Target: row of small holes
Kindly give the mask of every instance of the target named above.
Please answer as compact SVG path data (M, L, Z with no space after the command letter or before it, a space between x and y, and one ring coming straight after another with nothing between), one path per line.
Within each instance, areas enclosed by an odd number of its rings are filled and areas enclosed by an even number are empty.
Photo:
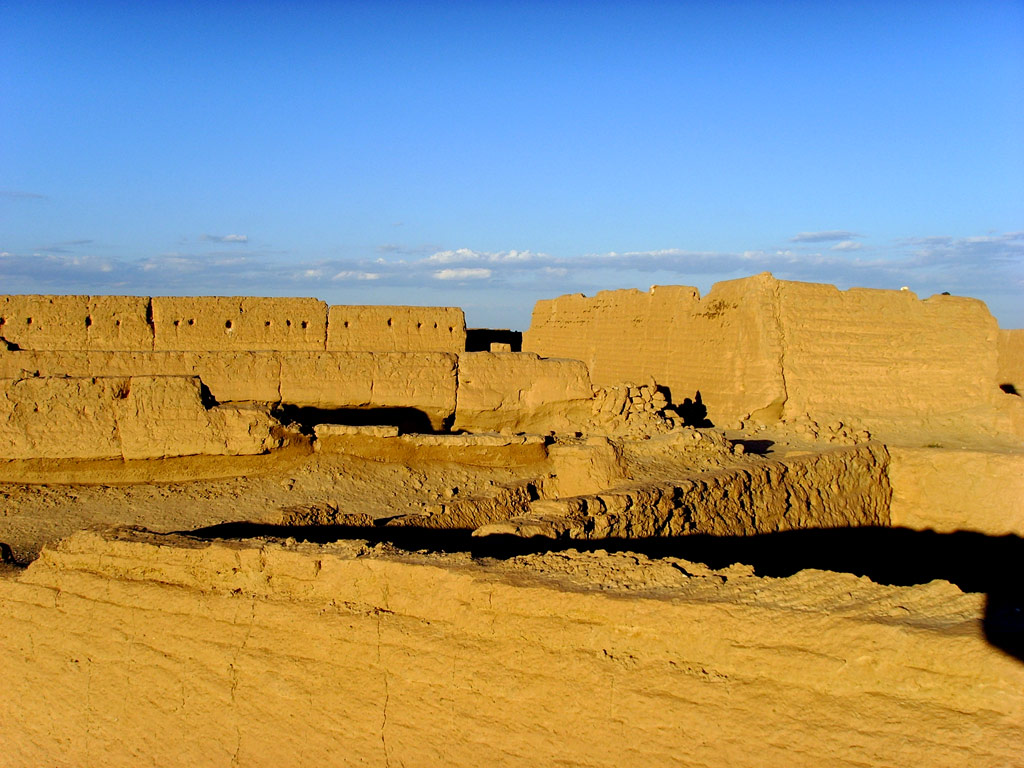
M309 325L308 321L301 321L300 325L302 329L307 329ZM232 321L228 319L225 323L225 328L230 329L232 328ZM177 319L172 322L175 327L179 327L182 321ZM195 320L190 318L187 322L191 326L195 324ZM290 319L285 321L286 326L291 327L292 322ZM265 327L271 327L271 321L265 321ZM87 318L86 324L91 326L91 318ZM27 321L31 324L31 318ZM120 321L117 321L117 325L120 325Z
M387 326L392 327L393 323L392 318L387 319ZM351 327L349 321L344 321L343 326L347 328ZM421 330L422 327L422 322L417 322L416 327ZM454 327L451 326L447 329L450 333L454 331ZM436 329L438 328L438 324L433 322L433 328ZM303 327L305 328L307 324L303 323ZM267 324L269 325L269 320Z
M86 316L85 321L85 325L87 328L92 326L93 322L91 316ZM0 326L4 325L8 322L6 317L0 317ZM29 317L30 318L26 318L26 324L29 325L33 324L33 318ZM115 321L115 325L119 327L121 326L121 322L119 319ZM177 326L177 321L175 323Z
M88 315L85 319L85 327L91 327L92 323L92 317ZM308 329L308 321L301 321L301 329ZM228 320L225 324L226 329L232 329L232 321ZM172 324L176 327L180 326L181 320L175 319ZM393 319L388 317L387 324L389 327L393 327ZM0 325L6 324L6 317L0 317ZM30 317L26 319L26 324L31 325L34 320ZM187 324L191 326L195 324L195 319L189 319ZM349 321L344 321L344 327L349 329L350 325ZM120 328L121 322L118 318L114 324ZM271 327L271 321L267 320L264 327ZM285 321L287 327L291 327L291 319ZM422 328L422 322L417 322L416 327L418 329ZM452 326L447 329L450 333L455 330ZM436 321L433 325L434 330L438 328Z
M91 327L92 323L92 319L90 315L85 318L85 327ZM6 317L0 317L0 326L4 325L8 322ZM33 324L33 318L29 317L30 318L26 318L26 324L29 325ZM115 323L117 326L121 326L121 321L116 319Z

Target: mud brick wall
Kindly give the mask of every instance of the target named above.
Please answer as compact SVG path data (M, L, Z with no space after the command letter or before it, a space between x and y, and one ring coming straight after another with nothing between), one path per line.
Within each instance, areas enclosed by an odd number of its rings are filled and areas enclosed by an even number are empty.
M0 378L0 459L146 459L172 456L257 454L269 449L271 418L263 412L228 407L207 409L201 401L199 380L194 377L136 376L83 378L41 377L14 380Z
M910 291L857 289L840 291L831 285L778 281L778 311L785 348L781 362L786 382L787 412L856 417L919 418L991 404L997 396L997 324L983 302L975 299L939 295L921 301Z
M312 298L74 296L15 295L0 297L0 336L5 348L25 350L167 351L336 351L463 352L466 344L465 316L460 308L393 306L333 306Z
M396 306L353 306L340 305L330 307L328 317L327 349L331 351L386 351L463 352L466 344L466 330L464 313L460 308Z
M0 353L0 378L130 376L197 376L218 402L256 402L328 409L405 407L421 409L436 429L452 416L456 407L457 356L439 353L299 352L98 352L24 351Z
M658 384L669 387L673 402L679 403L700 393L713 421L733 419L784 400L784 385L779 363L782 345L774 310L774 282L770 277L761 276L717 284L703 300L695 288L676 286L655 286L648 292L629 290L600 292L591 299L578 294L537 302L530 328L524 335L523 349L547 357L573 358L587 362L595 386L610 386L628 381L644 382L652 376Z
M326 343L327 304L315 299L293 298L216 297L157 297L152 300L155 350L210 351L255 351L260 350L301 351L324 350Z
M63 296L19 295L15 296L0 296L0 337L10 345L29 350L153 350L153 328L149 323L150 301L147 297L123 296Z
M636 290L603 292L590 299L578 294L537 303L530 330L524 335L524 349L549 357L566 357L586 361L596 385L653 379L671 389L673 403L700 392L712 421L722 426L751 415L766 420L810 414L818 418L852 418L879 425L939 418L957 414L995 430L1017 430L1022 422L1020 413L1003 413L1011 406L998 390L999 378L1015 366L1015 337L1007 335L998 346L999 328L982 301L943 295L920 301L912 292L862 289L841 291L830 285L780 281L766 274L717 284L701 299L694 288L658 286L645 293Z

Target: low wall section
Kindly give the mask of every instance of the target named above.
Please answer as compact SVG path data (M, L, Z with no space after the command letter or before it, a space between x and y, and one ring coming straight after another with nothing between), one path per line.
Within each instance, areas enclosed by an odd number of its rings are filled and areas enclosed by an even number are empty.
M0 352L0 378L127 376L197 376L218 402L257 402L329 409L350 408L416 408L423 411L436 429L453 416L456 403L457 356L449 354L426 353L260 352L36 352Z
M915 448L891 446L888 472L893 491L891 506L891 524L920 530L929 529L945 533L961 530L977 531L994 536L1010 534L1024 537L1024 454L1018 451L978 450L960 450L953 448Z
M134 377L0 379L0 459L148 459L174 456L259 454L273 447L269 429L274 422L264 411L231 407L206 408L201 401L199 379L191 377Z
M569 429L572 425L574 415L590 414L590 400L594 394L586 365L577 360L543 359L531 354L475 352L459 355L458 389L454 428L475 431L497 431L502 429L521 431L541 431Z

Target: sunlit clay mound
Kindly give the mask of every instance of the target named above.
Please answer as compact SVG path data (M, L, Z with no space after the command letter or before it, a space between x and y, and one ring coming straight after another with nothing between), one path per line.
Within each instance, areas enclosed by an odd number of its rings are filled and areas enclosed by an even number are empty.
M984 304L974 299L788 282L764 274L718 284L705 296L680 285L566 296L539 302L526 332L469 328L457 307L329 306L315 299L0 296L0 669L0 764L15 766L553 765L604 766L1020 766L1024 733L1024 404L1024 331L999 329Z

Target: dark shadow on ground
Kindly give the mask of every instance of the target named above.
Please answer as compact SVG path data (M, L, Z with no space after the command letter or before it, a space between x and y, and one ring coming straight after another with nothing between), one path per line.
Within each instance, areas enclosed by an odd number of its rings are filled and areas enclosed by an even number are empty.
M735 444L741 444L744 448L744 452L749 454L764 455L768 453L775 442L767 439L740 439L730 441Z
M312 434L312 428L318 424L328 424L358 426L396 426L404 433L418 433L429 434L435 431L427 414L421 410L409 407L347 408L325 409L284 405L275 410L274 414L283 424L296 423L308 434Z
M988 598L983 628L990 643L1024 661L1024 583L1019 565L1024 561L1024 539L1011 535L998 537L969 532L939 533L898 528L874 527L791 531L751 536L692 536L634 539L607 539L591 541L503 536L472 537L469 530L444 530L383 526L285 526L248 523L230 523L179 533L208 539L285 538L324 543L345 539L363 539L373 543L387 543L408 551L467 552L478 558L504 558L525 554L573 549L638 552L651 557L678 557L720 568L736 563L751 565L759 576L784 577L809 568L851 573L884 585L904 586L924 584L936 579L948 580L966 592L986 593Z
M682 419L685 426L689 426L699 428L709 428L714 426L713 422L708 419L708 411L706 406L703 402L701 392L697 390L693 399L687 397L680 403L674 404L673 407Z
M504 329L495 329L475 328L466 330L466 352L489 351L492 343L509 344L511 352L520 352L522 348L522 332Z

